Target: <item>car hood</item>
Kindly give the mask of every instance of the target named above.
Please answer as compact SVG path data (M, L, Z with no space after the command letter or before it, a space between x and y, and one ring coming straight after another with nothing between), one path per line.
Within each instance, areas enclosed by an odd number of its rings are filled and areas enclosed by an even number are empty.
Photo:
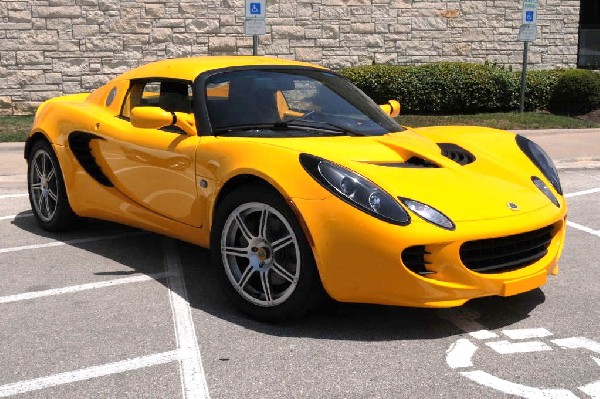
M346 167L369 179L395 197L408 198L425 203L443 212L455 222L509 217L535 211L552 203L531 181L531 175L542 176L515 144L515 134L484 128L452 128L407 129L401 132L374 137L323 137L292 139L248 139L320 157ZM454 145L466 150L475 157L473 162L463 165L443 155L439 143L449 143L449 137ZM508 207L509 203L516 204L518 208ZM460 134L447 134L449 130Z

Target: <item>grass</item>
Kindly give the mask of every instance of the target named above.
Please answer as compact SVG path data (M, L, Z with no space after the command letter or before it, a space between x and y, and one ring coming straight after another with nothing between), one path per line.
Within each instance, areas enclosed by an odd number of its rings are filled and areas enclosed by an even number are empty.
M600 126L592 122L565 116L561 116L545 113L498 113L467 115L435 116L409 115L400 115L397 120L403 125L413 127L440 125L477 125L509 130L542 129L562 129L596 128ZM24 140L31 127L33 120L33 116L0 116L0 142L19 142Z
M30 131L33 120L33 116L0 116L0 142L20 142L24 141L27 134Z
M410 115L400 115L397 119L400 124L411 127L416 127L440 125L469 125L484 126L507 130L550 129L567 129L596 128L600 127L599 125L592 122L566 116L562 116L545 113L530 112L524 113L510 112L508 113L497 113L466 115L434 116Z

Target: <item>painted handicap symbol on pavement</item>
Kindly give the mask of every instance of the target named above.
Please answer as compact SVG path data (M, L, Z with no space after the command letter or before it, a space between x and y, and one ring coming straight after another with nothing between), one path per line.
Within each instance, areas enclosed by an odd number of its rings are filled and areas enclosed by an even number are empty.
M446 352L446 362L450 368L459 370L460 374L481 385L509 394L528 399L579 399L576 393L584 392L586 398L600 399L600 379L596 381L571 389L554 389L534 387L516 383L497 377L482 370L475 369L472 361L473 355L484 345L493 350L499 355L507 355L521 353L577 349L584 349L588 351L584 356L589 356L600 368L600 343L584 337L577 337L554 339L549 339L554 334L543 328L536 328L532 329L519 329L503 330L500 336L494 332L483 329L469 333L472 339L462 338L453 343Z

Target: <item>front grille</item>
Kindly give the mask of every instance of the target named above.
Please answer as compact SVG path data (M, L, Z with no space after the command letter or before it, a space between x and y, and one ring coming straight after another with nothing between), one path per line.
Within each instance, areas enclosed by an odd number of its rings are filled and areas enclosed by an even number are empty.
M534 231L505 237L472 241L464 243L460 249L460 257L463 264L468 268L473 271L481 273L498 273L512 271L525 267L534 263L547 254L550 243L553 237L553 233L554 229L552 225Z
M425 255L430 254L430 253L426 251L425 246L420 245L418 246L413 246L405 249L402 253L401 257L404 264L408 269L417 274L422 275L433 274L434 272L427 270L425 265L431 264L425 260Z

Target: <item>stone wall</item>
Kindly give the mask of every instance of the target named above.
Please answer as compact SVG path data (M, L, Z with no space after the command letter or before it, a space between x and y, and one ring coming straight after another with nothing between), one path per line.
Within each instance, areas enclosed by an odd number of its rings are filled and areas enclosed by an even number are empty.
M181 56L215 54L252 54L252 38L243 36L244 0L0 0L0 115L32 113L41 101L60 94L92 90L121 72L150 61ZM523 46L516 39L521 19L521 0L307 0L287 1L267 0L267 34L260 37L259 53L319 63L333 68L370 63L415 64L444 60L479 62L487 61L520 68ZM530 59L534 68L572 67L576 65L578 36L579 0L539 0L538 39L531 48Z

